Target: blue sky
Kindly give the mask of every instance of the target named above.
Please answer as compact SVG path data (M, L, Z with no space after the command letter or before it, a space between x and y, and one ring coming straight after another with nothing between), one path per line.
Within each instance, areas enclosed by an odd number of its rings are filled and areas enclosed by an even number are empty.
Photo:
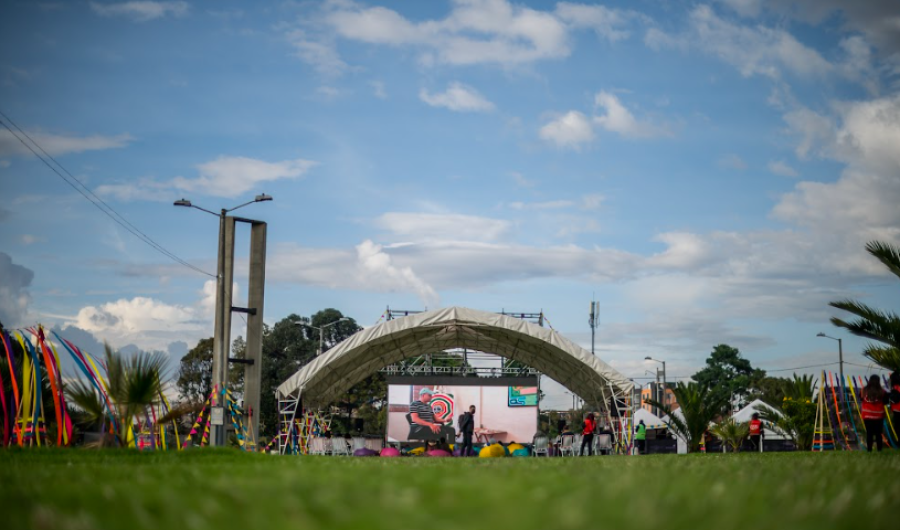
M375 324L386 305L406 309L458 305L487 310L545 311L556 330L588 346L587 312L592 295L601 303L598 349L609 363L636 379L652 368L645 355L667 360L671 377L693 374L716 343L731 343L761 368L776 369L831 363L837 345L814 336L819 330L844 339L847 360L862 364L862 343L828 324L830 300L853 296L890 308L898 286L862 248L869 239L900 242L900 84L900 9L892 1L728 0L695 3L646 1L593 3L462 0L446 2L4 2L0 10L0 109L98 196L164 247L206 271L215 271L217 222L210 215L171 206L181 196L210 209L233 206L265 191L276 200L242 209L241 214L269 222L266 321L334 306L365 325ZM0 128L0 321L11 327L43 322L81 338L180 353L211 332L211 279L170 261L108 219ZM239 234L239 257L246 257L247 233ZM566 397L554 389L550 404L565 405Z

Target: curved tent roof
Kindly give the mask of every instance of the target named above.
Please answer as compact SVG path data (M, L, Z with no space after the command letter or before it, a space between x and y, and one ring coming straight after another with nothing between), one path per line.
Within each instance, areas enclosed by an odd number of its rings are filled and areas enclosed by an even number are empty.
M614 393L620 395L631 391L633 383L600 359L552 330L509 316L459 307L450 307L391 320L361 331L311 361L278 387L278 398L303 397L304 407L321 406L331 402L351 387L382 368L406 358L453 348L463 348L491 353L521 362L542 372L590 402L607 403Z

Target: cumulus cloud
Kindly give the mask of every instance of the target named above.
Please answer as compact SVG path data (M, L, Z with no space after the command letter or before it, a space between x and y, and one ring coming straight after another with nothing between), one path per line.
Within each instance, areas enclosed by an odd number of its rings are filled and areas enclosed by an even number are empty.
M442 93L430 93L424 88L420 90L419 95L420 99L429 105L435 107L442 107L459 112L485 112L493 110L495 106L475 89L458 82L453 82L448 87L446 91Z
M595 107L605 110L603 115L594 116L594 122L601 127L609 131L614 132L626 137L637 138L648 138L658 136L666 136L671 135L667 129L647 122L639 121L633 115L619 100L614 94L602 91L595 95Z
M201 176L190 179L179 176L165 182L149 178L140 178L133 182L99 185L96 190L98 194L114 197L122 201L139 200L170 200L176 192L198 192L209 196L234 198L253 190L258 190L261 183L284 179L297 179L318 163L303 159L286 160L279 162L271 162L245 157L221 156L216 159L196 166Z
M25 266L13 263L12 258L4 252L0 252L0 321L6 328L24 324L23 319L27 315L31 298L29 288L34 277L34 272Z
M611 8L601 5L578 4L566 2L561 2L556 5L555 14L573 28L584 28L593 30L599 37L604 38L611 42L627 39L631 33L628 29L631 20L642 17L635 12Z
M295 51L295 56L314 67L319 73L328 76L337 76L347 71L351 68L341 59L339 54L330 40L310 36L309 32L302 29L293 29L286 33L285 38Z
M91 9L99 15L106 17L114 17L121 16L139 22L144 22L164 17L170 15L177 17L183 16L188 13L189 3L182 1L151 1L145 0L114 3L106 3L90 2Z
M134 139L128 134L112 136L93 135L89 136L78 136L53 134L36 131L25 131L45 152L54 156L89 151L102 150L125 147ZM8 130L2 129L0 133L0 156L23 155L32 155L31 151L24 145Z
M542 126L539 132L540 138L559 147L578 149L582 146L593 141L594 135L590 120L582 113L574 110L561 115Z

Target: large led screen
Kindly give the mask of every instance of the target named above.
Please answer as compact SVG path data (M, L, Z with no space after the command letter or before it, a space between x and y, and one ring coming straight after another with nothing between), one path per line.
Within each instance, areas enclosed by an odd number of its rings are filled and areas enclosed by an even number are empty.
M388 428L387 437L389 442L415 442L431 439L443 438L451 444L457 436L458 417L472 405L476 407L475 418L475 442L497 441L505 443L516 442L531 442L537 430L537 389L533 387L427 385L392 384L388 388ZM425 417L429 408L433 417L433 426L421 425L414 420L419 416L415 411L421 411Z

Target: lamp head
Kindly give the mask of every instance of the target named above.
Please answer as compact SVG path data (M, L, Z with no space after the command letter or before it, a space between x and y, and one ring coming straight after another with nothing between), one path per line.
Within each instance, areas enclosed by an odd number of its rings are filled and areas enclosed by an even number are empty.
M257 195L254 200L254 202L258 202L271 201L273 200L273 197L265 194L266 193L262 193L262 194Z
M174 206L191 207L192 205L191 201L183 198L179 200L176 200L173 204Z
M646 356L644 360L653 360L650 356Z
M815 336L820 337L826 337L826 335L822 332L820 332Z

